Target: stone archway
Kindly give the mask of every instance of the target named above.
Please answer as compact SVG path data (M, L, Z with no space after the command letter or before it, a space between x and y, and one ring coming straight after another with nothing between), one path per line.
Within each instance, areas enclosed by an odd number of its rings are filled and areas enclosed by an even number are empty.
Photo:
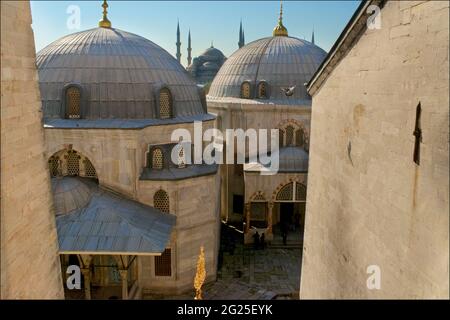
M77 176L89 178L98 179L97 171L90 160L85 156L81 153L71 148L67 148L59 151L50 156L48 160L49 172L52 177Z

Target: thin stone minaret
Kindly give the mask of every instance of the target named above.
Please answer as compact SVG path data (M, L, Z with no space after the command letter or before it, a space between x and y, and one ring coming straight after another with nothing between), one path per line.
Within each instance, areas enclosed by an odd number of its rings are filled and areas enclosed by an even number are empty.
M312 35L312 39L311 40L312 44L315 44L315 39L314 30L313 28Z
M245 44L244 33L242 25L242 19L240 23L239 36L239 40L238 44L239 48L242 48Z
M177 27L177 43L176 41L177 51L176 55L178 62L182 63L181 62L181 44L180 37L181 39L180 32L179 22L178 20Z
M188 66L190 66L192 61L192 57L191 54L192 50L191 43L191 34L189 29L188 38L188 46L187 50L188 54L187 58Z

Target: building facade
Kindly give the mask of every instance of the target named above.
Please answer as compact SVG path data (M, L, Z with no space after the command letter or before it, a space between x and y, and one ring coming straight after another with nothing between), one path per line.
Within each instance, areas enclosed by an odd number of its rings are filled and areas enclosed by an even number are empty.
M449 3L441 1L369 1L362 4L309 84L308 89L313 98L311 142L304 255L301 278L300 298L315 298L449 298L449 146L448 142L449 128ZM371 4L380 8L380 25L367 27Z
M63 37L38 52L37 61L44 118L46 157L51 175L56 207L58 234L62 266L78 263L83 271L85 297L110 298L114 297L135 298L156 293L172 294L192 289L198 255L202 245L205 251L207 282L216 278L219 240L219 179L216 165L189 164L190 150L178 146L170 137L177 128L193 134L194 122L201 122L204 130L214 127L215 117L207 112L204 96L179 63L164 50L152 42L137 35L113 28L107 16L104 2L104 16L98 27Z
M295 229L302 226L305 212L311 105L311 100L303 84L308 81L322 61L326 54L322 49L307 41L288 36L287 30L282 23L282 11L279 21L273 32L273 36L254 41L244 46L229 57L213 80L207 99L209 110L217 115L217 126L223 133L227 129L267 129L279 129L279 169L275 175L261 175L268 167L259 162L251 163L248 159L255 155L256 150L249 150L248 145L244 152L235 150L234 155L235 161L241 156L247 159L245 164L227 164L221 166L221 218L231 223L244 224L245 242L251 242L255 233L264 234L266 240L272 240L274 232L280 234L283 228Z

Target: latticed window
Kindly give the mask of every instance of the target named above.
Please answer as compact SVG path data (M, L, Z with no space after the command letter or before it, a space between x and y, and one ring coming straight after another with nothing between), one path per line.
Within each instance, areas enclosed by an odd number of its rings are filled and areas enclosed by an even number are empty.
M302 129L298 129L296 132L296 146L303 147L304 145L304 133Z
M300 183L296 183L296 200L299 201L306 201L306 186Z
M285 201L292 201L293 199L293 182L291 182L283 187L278 193L276 197L276 200Z
M67 160L67 173L72 176L79 175L80 171L80 157L77 153L76 151L71 150L70 152L69 150L66 156Z
M155 208L165 213L169 213L170 208L169 203L169 198L167 192L166 192L163 190L158 190L154 195L153 204L154 202L154 208Z
M155 148L152 152L152 169L156 169L160 170L163 169L163 154L161 149L159 148Z
M169 89L168 88L164 88L160 90L159 98L160 114L160 118L163 119L171 118L172 116L172 97Z
M265 201L265 199L263 195L264 194L259 193L254 197L253 201Z
M241 87L241 94L242 98L248 99L249 97L250 99L250 83L246 82L244 82Z
M154 260L155 264L155 276L171 276L171 249L165 249L165 251L160 255L162 256L155 256Z
M94 167L91 162L87 159L86 159L82 162L84 162L84 168L85 176L87 177L96 178L97 176L96 171Z
M186 160L184 150L184 148L180 148L180 150L178 154L178 167L181 168L185 168L186 166Z
M52 177L56 177L56 176L60 175L59 161L58 157L56 157L52 156L52 158L51 156L48 162L49 164L49 170Z
M80 112L81 96L80 89L76 87L72 86L66 89L66 108L67 118L72 119L79 119L80 117Z
M292 126L288 126L287 128L286 126L286 145L288 146L292 146L294 142L294 128Z
M283 147L284 145L284 136L285 134L283 130L279 130L279 148Z
M262 82L260 84L259 82L258 89L258 94L259 98L265 99L266 97L267 99L267 87L266 83Z

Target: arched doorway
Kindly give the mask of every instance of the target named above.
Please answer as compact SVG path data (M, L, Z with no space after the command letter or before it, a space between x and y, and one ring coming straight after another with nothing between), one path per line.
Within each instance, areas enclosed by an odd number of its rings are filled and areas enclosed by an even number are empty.
M285 245L289 244L296 245L301 245L303 241L303 237L306 203L306 186L299 182L293 181L286 184L278 190L275 197L272 220L274 238L274 242L281 242Z

